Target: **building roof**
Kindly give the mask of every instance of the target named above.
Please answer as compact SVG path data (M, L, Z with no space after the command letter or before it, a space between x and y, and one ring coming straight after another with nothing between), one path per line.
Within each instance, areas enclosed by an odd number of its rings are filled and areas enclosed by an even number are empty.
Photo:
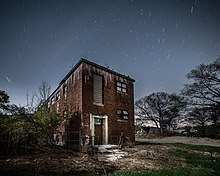
M115 75L118 76L119 76L133 82L136 81L128 76L118 73L103 66L97 64L86 59L81 58L78 62L69 72L63 79L59 84L60 85L62 85L69 77L82 63L86 63L87 64L95 67L110 73Z
M118 73L103 66L97 64L86 59L81 58L78 62L67 74L62 80L59 84L59 86L52 92L48 98L49 99L60 87L69 77L82 63L86 63L87 64L95 67L105 71L113 74L117 76L119 76L133 82L134 82L136 81L128 76Z

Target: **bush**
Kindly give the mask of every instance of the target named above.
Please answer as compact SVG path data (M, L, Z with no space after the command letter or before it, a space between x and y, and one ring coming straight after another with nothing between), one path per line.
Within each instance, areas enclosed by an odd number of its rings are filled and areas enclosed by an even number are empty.
M194 135L198 137L206 137L214 139L220 139L220 125L209 125L211 126L200 127L196 127L197 131Z

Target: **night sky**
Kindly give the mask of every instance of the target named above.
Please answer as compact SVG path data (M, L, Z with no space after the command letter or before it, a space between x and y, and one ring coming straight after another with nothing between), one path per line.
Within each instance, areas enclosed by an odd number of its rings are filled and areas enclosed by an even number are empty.
M62 79L77 62L81 57L92 61L104 66L108 66L115 71L128 75L136 80L135 85L135 100L139 98L154 92L162 91L170 93L174 92L179 93L184 84L188 82L185 76L189 71L201 63L210 63L219 57L220 53L220 0L144 0L108 0L44 0L40 1L36 0L0 0L0 89L5 90L9 95L12 103L23 105L26 103L26 94L28 90L30 94L37 90L42 81L47 81L51 86L53 91Z

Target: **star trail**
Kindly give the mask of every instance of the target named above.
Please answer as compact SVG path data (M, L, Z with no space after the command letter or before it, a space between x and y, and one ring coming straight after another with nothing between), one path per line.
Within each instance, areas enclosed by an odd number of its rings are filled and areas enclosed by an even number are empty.
M185 75L192 69L201 63L208 63L213 61L219 57L220 53L220 2L216 0L125 0L111 1L113 0L49 0L45 1L35 0L1 0L0 5L0 57L1 61L0 68L0 89L4 90L9 94L12 103L20 104L24 105L26 100L25 95L28 89L31 92L36 91L41 82L45 80L54 89L65 75L75 64L81 58L85 58L121 73L128 75L136 80L135 85L135 98L137 99L153 92L162 91L170 93L174 92L178 94L180 90L187 81Z

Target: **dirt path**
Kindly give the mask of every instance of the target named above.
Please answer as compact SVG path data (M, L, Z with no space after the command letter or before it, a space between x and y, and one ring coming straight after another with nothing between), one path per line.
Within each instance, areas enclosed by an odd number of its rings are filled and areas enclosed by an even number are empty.
M216 140L207 138L188 137L178 136L173 136L175 137L170 137L158 138L150 139L136 138L136 142L143 143L149 144L147 143L156 144L167 144L178 143L194 145L204 145L211 146L220 147L220 140Z

